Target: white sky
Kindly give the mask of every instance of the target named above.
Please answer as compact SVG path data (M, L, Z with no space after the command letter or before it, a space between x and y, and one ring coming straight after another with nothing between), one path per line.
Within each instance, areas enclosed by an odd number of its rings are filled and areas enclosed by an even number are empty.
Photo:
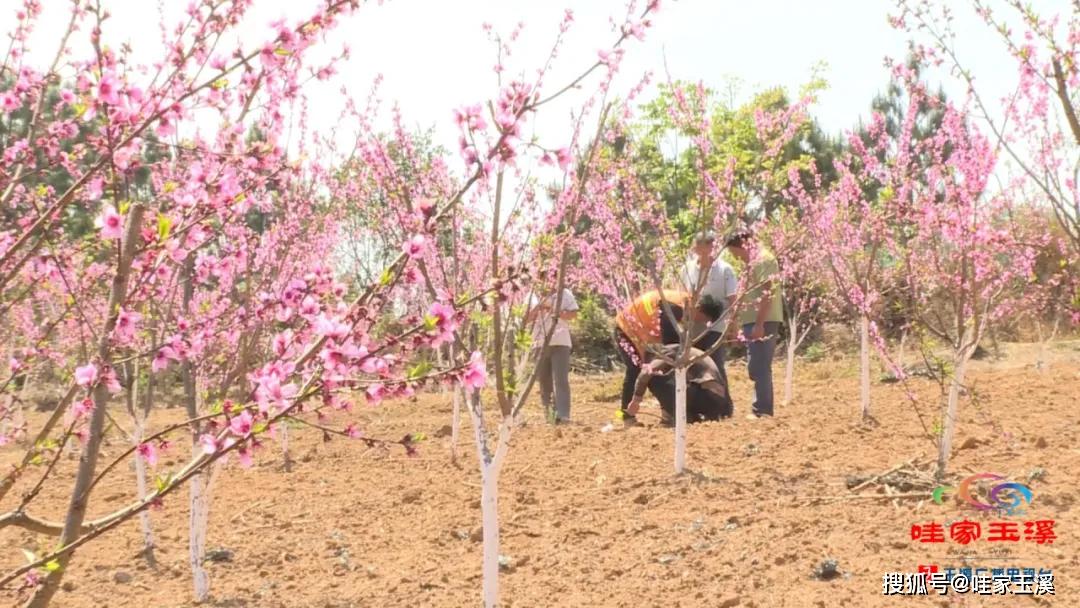
M409 123L422 127L436 126L437 141L456 151L456 131L451 116L454 108L492 98L497 93L494 49L480 25L488 21L498 33L508 33L519 20L527 24L507 68L511 75L527 68L530 76L546 57L565 7L572 6L576 20L547 87L549 91L595 61L597 50L609 46L614 37L608 17L620 20L626 9L622 0L585 0L557 2L523 0L390 0L380 5L370 2L332 33L329 50L336 50L347 40L353 55L333 84L312 87L313 128L331 129L343 102L337 90L344 83L352 95L363 100L377 74L385 76L381 97L387 105L397 102ZM665 60L673 78L704 82L720 90L731 77L743 83L744 98L756 89L778 84L795 90L810 77L812 65L824 61L830 88L821 95L814 112L827 131L840 134L867 113L871 98L889 79L882 60L887 56L904 59L905 35L890 28L885 17L895 8L892 0L665 0L645 41L629 44L616 91L623 92L649 71L654 83L665 79ZM959 50L993 99L1006 94L1015 81L1015 71L995 35L978 21L966 0L940 0L956 7ZM135 50L159 56L158 3L141 0L103 0L114 15L105 28L105 39L113 45L129 40ZM257 0L242 33L251 47L269 38L268 22L286 16L291 23L311 13L315 2L302 0ZM65 20L69 0L44 0L46 21L34 37L35 62L42 65L50 58ZM559 148L569 140L569 109L583 98L579 95L547 108L534 128L544 144ZM0 12L0 31L9 31L16 2L7 0ZM174 23L187 0L165 0L168 24ZM1035 4L1046 11L1069 12L1068 0L1044 0ZM946 87L959 97L962 91L950 78Z

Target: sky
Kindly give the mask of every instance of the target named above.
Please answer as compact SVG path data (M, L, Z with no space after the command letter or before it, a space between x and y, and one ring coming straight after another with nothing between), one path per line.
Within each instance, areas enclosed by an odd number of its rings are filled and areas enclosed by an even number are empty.
M378 74L384 78L379 92L385 108L396 103L410 126L435 129L436 141L455 150L458 133L452 119L453 109L496 97L495 49L481 25L490 22L494 31L507 35L520 21L526 25L507 63L507 75L522 73L530 77L547 57L565 8L573 7L575 22L548 82L551 89L571 79L596 60L598 50L609 46L616 36L609 18L620 22L627 9L624 0L535 1L531 0L391 0L367 3L329 36L328 53L347 43L353 55L332 84L317 84L311 88L311 126L324 131L334 129L342 105L341 84L357 99L365 98ZM629 44L614 90L623 93L650 72L654 85L669 78L702 82L718 90L727 90L728 83L737 82L742 100L761 88L780 85L794 92L810 78L814 66L822 63L829 88L821 94L812 112L826 131L839 135L867 115L871 98L888 83L885 57L904 59L907 35L888 26L887 15L896 8L893 0L664 0L644 41ZM1007 94L1015 81L1015 73L1000 41L977 19L967 0L937 0L955 6L958 50L993 99ZM156 56L160 53L159 10L166 10L166 23L174 23L187 2L172 0L160 3L141 0L101 0L112 12L103 37L114 44L127 41L138 52ZM257 0L241 31L245 46L255 46L268 38L268 23L282 16L293 22L312 13L312 0ZM571 112L585 97L577 92L544 109L529 129L546 145L555 149L568 143L572 129ZM35 62L46 64L65 23L66 0L43 0L45 21L34 37ZM1046 11L1069 12L1068 0L1044 0L1035 4ZM0 30L9 31L13 10L0 9ZM946 89L960 99L964 93L955 79L944 78ZM593 91L597 81L595 77L584 84Z
M525 25L505 63L504 77L523 75L531 82L537 68L547 60L565 10L571 7L575 21L546 81L547 91L560 89L596 61L600 49L610 48L618 33L611 22L623 23L627 0L371 0L329 34L326 43L313 57L330 57L347 44L352 54L332 82L307 85L310 129L332 134L345 150L351 147L354 129L338 121L347 96L363 106L375 79L382 76L379 95L383 109L376 128L389 129L391 106L398 106L407 126L433 131L435 142L455 152L459 133L453 119L453 110L497 97L496 49L483 24L505 37L521 22ZM887 20L896 0L663 0L644 41L631 41L612 89L620 97L650 73L652 85L643 95L643 102L667 79L701 82L719 92L737 82L738 103L766 87L781 86L793 94L812 77L816 65L829 85L811 111L826 132L839 136L868 117L871 99L888 85L887 57L902 61L907 53L908 34L894 30ZM928 0L953 9L956 50L965 66L973 72L983 97L993 102L1009 95L1016 83L1015 64L1008 56L1001 40L973 13L972 0ZM159 22L174 25L181 17L188 0L100 0L113 16L104 25L103 39L114 47L129 43L137 58L149 63L163 55ZM551 150L571 144L575 112L600 81L595 74L581 88L544 107L525 129L525 134ZM237 35L244 49L257 48L273 37L270 23L281 18L294 25L312 15L317 0L255 0ZM43 20L31 39L31 61L42 69L50 63L67 20L70 0L42 0ZM558 168L527 166L528 175L508 175L511 187L518 188L530 177L542 184L563 180ZM962 102L966 93L958 80L945 73L924 73L934 87L940 82L952 100ZM0 32L10 32L19 0L0 0ZM1040 14L1070 13L1069 0L1031 0ZM195 129L212 131L218 124L214 118L197 121ZM74 53L85 58L90 50L84 33ZM491 211L491 200L470 201L482 214ZM1017 170L1004 158L997 169L1006 174ZM987 0L1005 14L1004 0ZM596 130L594 121L583 127L588 134ZM450 168L463 172L464 162Z

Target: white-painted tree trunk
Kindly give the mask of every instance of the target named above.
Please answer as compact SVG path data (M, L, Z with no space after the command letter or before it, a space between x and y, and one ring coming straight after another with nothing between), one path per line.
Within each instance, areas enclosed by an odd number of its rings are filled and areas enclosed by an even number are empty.
M20 399L13 404L12 421L12 428L11 433L18 439L25 438L28 432L28 424L26 416L26 411L22 400Z
M139 390L139 368L137 360L127 367L127 371L132 379L130 388L127 395L127 408L133 424L132 442L135 447L140 445L146 435L146 410L140 398L147 399L150 394L140 395ZM143 510L139 515L140 524L144 545L143 554L151 568L156 566L154 551L155 544L152 523L149 510ZM150 490L147 477L147 463L143 457L135 457L133 461L135 471L137 491L137 497L141 500L145 498ZM145 407L149 407L148 400Z
M868 420L870 416L870 353L869 320L867 316L862 316L860 320L860 395L862 420Z
M482 592L484 608L497 608L499 599L499 555L500 543L498 509L498 479L508 448L513 422L512 418L504 418L500 424L494 454L489 448L478 394L470 397L469 412L473 426L481 478L482 562Z
M189 565L192 575L194 598L196 602L203 602L209 597L210 577L204 566L207 537L211 486L215 464L208 469L195 474L189 480ZM201 411L198 388L197 369L191 361L185 361L182 367L182 376L185 410L189 419L197 419ZM183 310L189 310L193 299L194 283L194 257L189 255L184 265L183 300ZM202 454L202 448L199 442L199 436L203 429L201 424L197 423L192 427L191 442L193 458L199 458Z
M686 380L686 367L680 366L674 369L676 387L675 394L675 451L674 466L676 475L684 473L686 456L687 412L686 395L687 391Z
M951 447L955 432L958 404L966 372L966 368L974 351L974 346L963 348L955 357L954 361L955 365L953 376L950 385L942 435L939 444L939 451L936 476L939 480L943 478L946 472L951 451Z
M0 438L5 438L16 439L19 434L21 429L25 427L25 418L22 412L21 400L16 399L13 395L9 400L6 411L0 409Z
M452 384L450 389L452 392L452 413L450 445L451 461L456 463L458 458L457 449L459 441L460 430L461 408L462 401L467 398L464 387L456 384ZM448 357L449 365L453 366L457 364L456 349L452 343L448 347Z
M498 605L499 591L499 547L500 543L498 511L498 469L493 462L481 466L481 478L482 484L481 495L482 535L483 548L482 573L483 602L485 608L494 608Z
M0 418L0 437L6 437L13 440L20 440L26 437L28 429L22 397L28 394L28 387L31 382L32 373L28 372L25 376L22 384L18 390L18 397L14 394L10 394L7 410Z
M147 560L152 566L155 562L154 551L155 544L152 524L149 510L143 510L139 515L144 544L144 554ZM134 458L138 499L143 500L149 492L146 462L142 457ZM145 433L145 417L137 407L133 416L134 420L133 441L135 445L141 444Z
M907 334L907 330L903 330L900 338L897 359L895 364L901 374L903 374L905 368L904 364L905 346Z
M1038 333L1039 347L1039 351L1036 363L1036 368L1039 372L1044 373L1049 369L1046 359L1047 352L1049 343L1053 341L1059 329L1060 315L1056 315L1053 327L1049 336L1044 336L1042 320L1036 319L1036 326Z
M450 447L452 461L457 462L457 450L460 427L460 414L462 395L463 391L460 387L454 386L451 389L453 393L452 400L451 444Z
M18 398L12 393L9 403L8 417L0 424L0 436L4 436L21 441L27 440L29 428L24 405L24 397L29 394L29 389L35 373L29 370L24 377L23 382L18 391Z
M782 402L785 406L790 404L793 397L793 372L795 355L798 342L798 316L793 316L791 320L790 334L787 345L785 374L783 398Z
M208 469L194 475L189 482L189 563L192 573L194 598L196 602L204 602L209 598L210 578L204 566L210 509L211 490L218 464L214 464ZM202 452L197 446L192 450L196 457Z
M284 421L278 426L280 439L282 449L283 469L287 472L291 471L292 465L292 461L289 449L289 428L287 422Z

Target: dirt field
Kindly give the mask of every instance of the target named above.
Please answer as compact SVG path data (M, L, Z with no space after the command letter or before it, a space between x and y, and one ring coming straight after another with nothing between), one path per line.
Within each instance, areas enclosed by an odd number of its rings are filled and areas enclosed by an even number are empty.
M833 500L851 495L844 482L850 475L878 473L934 451L902 390L896 384L874 384L872 408L881 425L871 430L856 424L858 393L855 358L798 365L795 403L779 408L776 420L745 421L751 387L739 362L728 364L736 402L736 419L690 427L688 459L692 475L672 476L673 432L655 426L601 434L615 408L619 377L581 377L574 383L574 426L555 428L542 424L536 407L529 411L530 424L516 432L501 480L502 553L508 558L501 590L505 606L864 607L911 605L1021 606L1036 605L1080 606L1078 548L1080 481L1080 342L1054 344L1042 370L1034 368L1033 346L1009 346L1007 359L975 363L971 378L981 403L964 402L953 467L958 477L989 470L1029 484L1035 497L1023 519L1053 519L1058 537L1054 544L975 542L982 551L1007 545L1012 554L1003 562L973 561L976 566L1053 568L1056 598L883 598L881 576L892 571L914 572L919 563L961 567L956 544L922 544L909 538L912 524L980 518L953 503L869 498ZM355 411L368 435L394 438L415 430L430 436L417 458L379 452L342 438L324 444L316 431L292 432L295 467L285 474L276 446L268 447L249 471L230 464L216 485L209 546L225 559L211 564L213 607L477 606L480 598L479 479L469 427L463 426L460 469L449 462L449 439L439 432L450 420L449 398L428 394L415 401ZM186 566L186 492L152 514L158 539L156 571L144 565L137 519L79 552L55 605L74 608L120 606L190 606L190 577ZM1 565L6 571L23 560L18 548L46 547L49 540L9 529L0 531ZM96 495L91 518L134 496L133 474L125 470ZM35 501L34 515L61 519L67 481ZM936 403L936 386L921 378L914 382L928 417ZM813 573L828 558L836 561L840 575L824 581ZM180 447L158 469L178 465ZM5 466L17 453L8 445L0 455ZM885 491L874 482L862 494ZM0 603L17 602L9 590Z

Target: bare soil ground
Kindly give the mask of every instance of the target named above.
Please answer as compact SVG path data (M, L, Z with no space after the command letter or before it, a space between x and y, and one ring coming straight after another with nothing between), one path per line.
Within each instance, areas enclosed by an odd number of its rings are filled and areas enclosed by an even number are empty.
M797 365L796 399L772 420L746 421L751 388L738 361L728 365L737 406L735 419L690 427L687 476L672 475L673 432L655 426L600 433L616 408L620 378L612 375L577 378L574 383L574 426L550 427L542 422L537 405L528 411L529 423L516 431L501 481L502 550L508 565L501 578L505 606L864 607L911 605L1021 606L1036 605L1080 606L1080 508L1080 342L1053 344L1041 369L1035 368L1035 345L1009 345L1003 360L976 362L970 379L978 401L964 400L952 469L958 477L987 470L1030 482L1035 497L1023 519L1053 519L1058 537L1054 544L1014 543L1005 562L974 561L974 565L1053 568L1057 593L1054 598L883 598L880 579L888 571L915 571L918 564L963 565L955 544L929 545L910 540L911 524L984 517L923 499L849 498L848 476L875 474L935 451L899 384L875 383L872 395L877 428L858 425L857 362L852 358ZM209 545L222 560L210 563L213 607L477 606L480 600L479 479L467 416L462 428L460 468L449 461L449 439L440 431L450 420L450 397L424 394L414 401L358 410L331 423L361 422L370 436L397 438L410 431L428 434L418 457L372 449L340 437L325 444L317 430L292 430L293 470L282 472L279 447L269 444L248 471L230 462L215 486ZM137 519L79 551L54 605L76 608L118 606L190 606L185 492L153 513L159 565L152 570L143 559ZM51 540L11 528L0 531L0 565L5 571L22 563L20 548L46 549ZM135 475L125 468L94 496L91 518L133 499ZM35 500L34 515L62 519L70 477ZM912 381L928 424L936 411L938 387L924 378ZM177 444L158 466L159 472L177 468L186 449ZM823 581L813 573L826 558L837 561L839 576ZM0 460L5 467L22 452L5 445ZM179 415L176 409L157 414L154 426ZM886 489L875 482L861 492L869 497ZM0 604L17 604L15 593L5 589ZM116 438L105 450L113 456L125 447ZM63 462L63 475L74 471L75 458ZM975 543L982 551L1004 544ZM120 407L116 419L130 427Z

